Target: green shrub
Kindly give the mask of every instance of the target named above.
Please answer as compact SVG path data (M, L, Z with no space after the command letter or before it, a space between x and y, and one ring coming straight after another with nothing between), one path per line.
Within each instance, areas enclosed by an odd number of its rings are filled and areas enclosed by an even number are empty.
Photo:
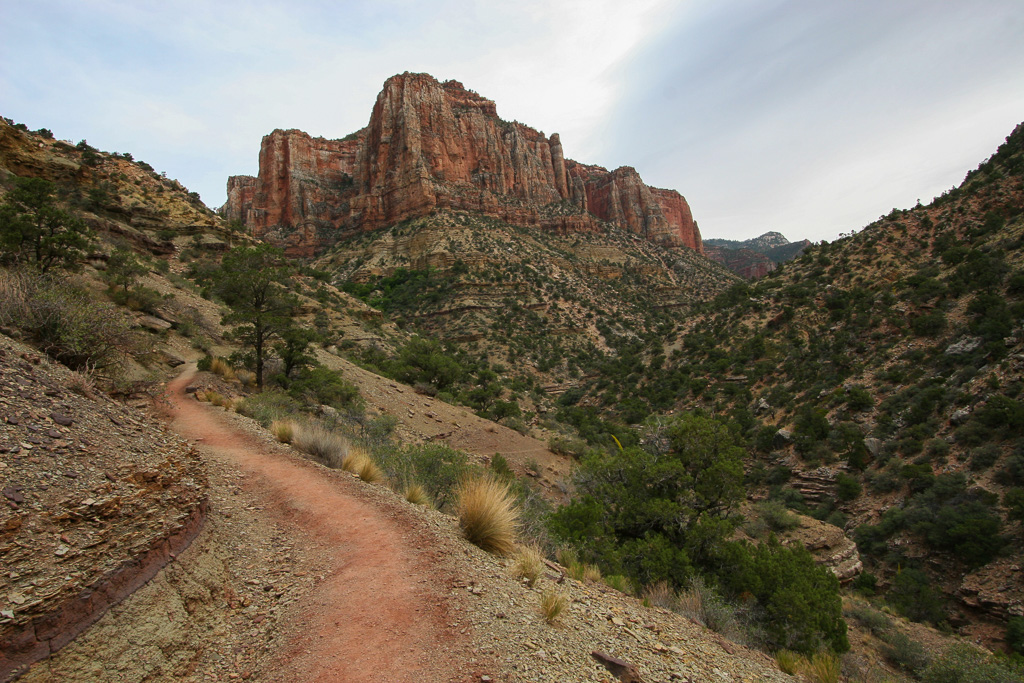
M0 269L0 324L21 329L47 354L73 369L109 368L121 362L127 352L135 348L136 336L131 330L129 318L113 305L93 299L87 292L53 276L39 274L28 271L18 272Z
M1000 449L994 445L990 444L974 449L971 453L969 462L969 466L972 471L981 471L988 470L997 461L1001 454Z
M851 585L855 590L864 595L874 595L877 590L877 585L878 581L876 576L872 573L867 571L862 571L854 580Z
M353 413L360 413L363 404L357 387L343 379L339 373L322 366L306 367L296 370L294 379L286 380L288 394L310 406L328 405L337 409Z
M755 506L758 515L765 523L769 530L776 532L783 532L796 528L799 524L799 519L783 505L776 501L766 501Z
M437 444L418 444L388 453L378 453L379 464L392 481L416 481L426 489L429 496L440 509L448 511L452 509L455 491L460 483L473 468L465 454L446 446Z
M839 590L838 580L830 570L817 564L803 546L785 547L774 536L752 549L736 545L725 550L734 564L720 579L736 595L748 593L756 599L758 607L763 613L761 623L764 629L765 643L770 650L787 649L810 654L826 647L836 652L844 652L849 649Z
M853 607L846 614L855 619L870 630L875 636L879 636L892 628L893 624L890 618L883 613L870 607Z
M837 477L837 496L842 501L852 501L861 495L862 489L861 485L857 478L841 472Z
M925 683L1024 683L1024 666L1018 661L997 658L987 655L967 644L959 644L951 647L921 672L921 680Z
M937 625L946 619L942 596L932 586L932 582L922 570L907 568L899 572L893 579L886 598L901 614L914 621L931 623Z
M882 649L883 655L894 665L912 674L920 675L928 665L931 660L920 643L911 639L902 632L893 630L883 634L882 638L886 644Z
M1005 639L1007 644L1011 650L1019 655L1024 655L1024 617L1015 616L1009 618Z
M1013 520L1024 521L1024 488L1020 487L1016 487L1007 491L1004 495L1003 500L1003 504L1007 511L1008 517Z
M259 422L262 426L267 427L274 421L287 419L302 414L302 405L280 390L268 389L261 392L247 397L236 405L236 411Z

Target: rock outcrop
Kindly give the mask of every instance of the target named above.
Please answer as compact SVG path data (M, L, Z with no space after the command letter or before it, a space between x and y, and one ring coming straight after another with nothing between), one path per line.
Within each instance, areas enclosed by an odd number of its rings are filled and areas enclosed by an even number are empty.
M747 279L757 279L773 271L778 265L799 255L810 243L807 239L790 243L781 233L769 232L758 237L740 242L726 239L709 239L704 242L705 256L723 265L733 272Z
M647 187L633 168L624 167L611 171L566 160L558 134L548 136L523 124L498 118L495 103L453 81L440 82L428 75L405 73L389 79L376 100L368 126L342 140L317 139L297 130L276 130L262 140L258 177L235 176L228 179L228 199L222 211L227 218L241 221L253 235L282 244L292 253L312 255L337 240L445 209L473 211L519 225L563 233L601 231L606 221L666 247L687 247L703 254L703 244L685 199L676 191Z

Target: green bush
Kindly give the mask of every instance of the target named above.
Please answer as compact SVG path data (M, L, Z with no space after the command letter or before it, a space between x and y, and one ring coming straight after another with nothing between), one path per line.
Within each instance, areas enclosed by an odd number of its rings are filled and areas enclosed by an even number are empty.
M657 453L630 446L614 456L596 452L585 456L577 473L577 497L552 515L552 530L555 535L590 554L607 573L625 573L643 586L667 579L679 586L689 579L692 561L705 562L712 547L722 542L737 525L727 514L743 497L741 457L743 453L738 436L715 420L688 414L670 421L651 443L664 444L667 452Z
M946 327L946 316L944 312L940 310L936 310L929 313L915 317L910 320L910 327L914 334L918 336L929 337L935 337L942 333Z
M994 445L990 444L974 449L971 453L969 466L972 471L981 471L988 470L997 461L1001 454L999 448Z
M888 631L881 636L886 645L882 650L883 654L891 663L909 673L919 675L929 665L930 659L920 642L911 639L901 631Z
M854 607L846 612L847 616L851 617L855 619L870 630L874 635L879 636L890 630L893 625L891 619L883 613L870 607Z
M1020 487L1016 487L1007 491L1004 495L1003 500L1003 504L1007 511L1008 517L1013 520L1024 521L1024 488Z
M987 655L967 644L960 644L950 647L921 673L921 680L925 683L1024 683L1024 665L1019 661L1000 659Z
M1005 639L1007 644L1011 650L1019 655L1024 655L1024 617L1016 616L1009 619Z
M837 477L837 495L840 500L846 502L854 500L861 495L862 489L861 485L857 478L841 472Z
M765 523L769 530L776 532L783 532L796 528L799 524L799 519L783 505L777 501L766 501L757 505L756 510L758 515Z
M293 417L302 414L302 406L290 396L282 391L274 389L267 389L261 392L247 397L236 404L236 410L240 413L254 419L264 427L268 427L272 422Z
M111 304L94 299L89 293L53 276L26 271L18 272L0 269L0 324L21 329L47 354L73 369L108 368L119 364L127 352L135 348L137 341L128 317L120 310Z
M787 649L808 654L827 648L840 653L849 649L838 580L828 568L818 565L807 550L801 546L785 547L773 535L768 541L752 548L734 544L727 552L735 563L720 579L735 595L752 594L764 616L761 620L767 646L771 650Z
M295 378L284 382L290 396L311 406L326 405L351 413L361 413L363 404L357 387L343 379L339 373L323 366L305 367L295 371Z
M901 570L894 578L886 597L887 601L895 607L901 614L914 621L930 623L936 626L946 619L941 594L932 587L932 582L923 571L911 568Z
M443 445L433 444L419 444L386 453L378 452L379 464L391 480L402 482L415 482L421 484L439 508L448 511L453 509L455 493L460 482L474 467L464 453Z

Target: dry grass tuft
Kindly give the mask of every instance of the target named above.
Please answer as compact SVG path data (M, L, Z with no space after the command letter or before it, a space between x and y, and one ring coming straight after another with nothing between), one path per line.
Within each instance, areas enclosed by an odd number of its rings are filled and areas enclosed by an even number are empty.
M675 595L675 606L673 609L695 621L704 624L704 616L703 593L696 587L691 585L688 589L681 591Z
M515 561L513 565L513 572L516 577L522 579L526 579L528 586L533 587L541 575L544 567L543 554L539 546L532 544L528 546L517 546Z
M353 444L348 447L347 453L340 467L344 470L353 473L358 474L359 466L363 460L371 458L369 454L363 447Z
M635 595L635 588L631 580L627 577L623 575L608 575L603 578L604 583L610 587L626 595Z
M433 504L425 488L421 484L415 483L411 483L406 486L403 495L407 501L416 505L423 505L429 507Z
M225 408L226 410L230 410L234 404L231 398L224 396L218 392L210 390L206 392L206 399L212 404L216 406Z
M294 440L296 431L296 424L290 420L275 420L270 425L269 430L279 442L289 444Z
M830 652L820 652L813 655L812 659L801 658L801 662L799 667L800 673L814 683L838 683L841 672L841 663L838 656Z
M660 581L645 588L643 592L643 597L650 605L670 610L674 610L678 608L680 601L675 591L667 581Z
M578 556L574 548L566 546L557 548L555 555L558 563L567 568L571 565L578 564Z
M568 603L566 596L552 590L548 590L541 595L540 602L541 611L547 623L553 624L564 610Z
M227 380L232 380L237 378L232 367L224 359L217 357L211 359L210 370L211 372L222 377Z
M781 650L775 653L775 660L780 670L784 673L791 675L796 675L800 668L802 662L805 661L799 654L789 650Z
M77 371L73 371L70 375L67 382L67 387L73 392L91 400L95 400L96 396L95 391L96 391L95 384L91 376L85 373Z
M244 388L251 388L255 382L255 374L247 370L237 370L235 373L236 378Z
M292 444L301 451L308 454L318 461L327 466L336 469L343 468L349 454L349 445L347 440L342 436L318 423L314 422L300 426L295 429Z
M373 460L368 456L364 456L355 458L354 470L361 480L371 484L385 482L385 476L383 472Z
M507 555L513 552L515 548L516 530L519 518L519 511L516 507L508 485L499 481L488 475L480 477L464 479L456 493L456 506L461 528L468 540L485 550L500 555Z
M595 565L584 563L577 561L572 561L566 565L567 574L572 578L578 581L582 581L595 582L600 581L602 577L600 569Z

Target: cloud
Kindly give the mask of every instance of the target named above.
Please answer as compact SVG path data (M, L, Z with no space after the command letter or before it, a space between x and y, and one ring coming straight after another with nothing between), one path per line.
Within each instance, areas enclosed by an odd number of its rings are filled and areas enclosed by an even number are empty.
M649 182L678 188L688 196L705 235L749 238L771 228L794 238L831 239L918 197L925 201L963 178L964 172L987 156L1020 119L1024 103L1024 47L1019 40L1022 25L1014 2L972 3L971 7L929 3L822 3L806 1L763 3L735 1L692 6L623 69L636 76L612 118L615 132L604 152L609 164L632 163Z
M327 0L140 3L123 0L42 0L3 5L0 27L0 87L3 115L114 151L127 151L176 177L214 206L222 203L227 175L256 172L260 138L275 128L299 128L318 136L341 137L365 125L384 79L407 69L455 79L496 101L500 115L561 136L568 156L583 162L636 166L648 182L686 193L705 233L750 236L767 228L817 238L863 225L863 218L951 185L993 149L1021 115L1024 71L1016 0L977 2L965 7L927 2L822 3L810 0L646 0L628 3L599 0L496 2L492 0Z
M301 2L209 2L139 3L116 0L43 1L6 6L0 38L8 55L18 55L0 73L5 89L4 115L52 129L62 137L86 138L103 149L129 151L180 179L212 205L223 201L226 176L237 173L255 173L260 137L277 127L297 127L316 135L338 138L365 125L380 85L389 76L407 70L429 72L440 78L453 78L497 101L500 114L551 132L561 132L571 153L582 156L600 140L592 134L622 87L609 70L645 39L668 0L647 0L626 4L605 0L494 2L488 0Z

